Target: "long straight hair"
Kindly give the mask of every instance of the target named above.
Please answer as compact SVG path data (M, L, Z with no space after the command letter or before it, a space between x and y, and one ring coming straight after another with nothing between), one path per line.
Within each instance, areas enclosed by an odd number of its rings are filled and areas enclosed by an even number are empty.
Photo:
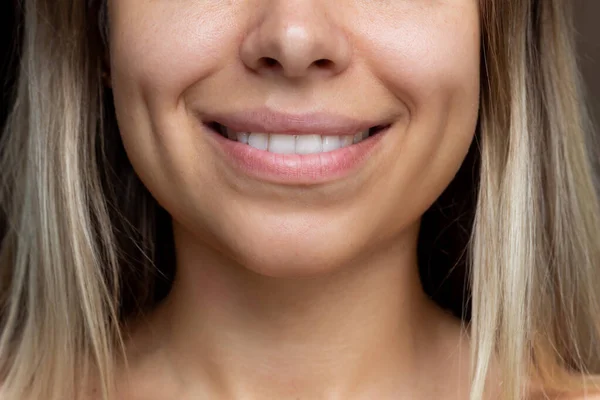
M469 325L472 342L472 400L484 399L492 369L500 373L503 400L525 399L530 381L551 392L586 390L600 371L600 306L597 290L600 285L600 209L594 179L594 146L585 112L574 50L572 18L567 0L481 0L481 108L475 142L454 181L424 216L419 241L419 259L423 288L443 307L451 309ZM97 381L106 400L114 388L114 369L124 351L121 335L123 324L137 313L150 309L167 294L175 271L170 218L146 190L127 159L117 127L111 93L101 82L108 44L105 0L23 0L21 54L14 98L0 144L0 399L59 399L84 397L88 380Z

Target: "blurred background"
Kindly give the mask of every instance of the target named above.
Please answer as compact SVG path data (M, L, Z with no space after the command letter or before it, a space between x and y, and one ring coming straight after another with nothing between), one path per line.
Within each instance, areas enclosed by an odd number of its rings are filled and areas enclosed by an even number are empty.
M600 0L563 0L566 1L574 1L577 13L577 23L579 47L579 55L582 72L586 82L588 90L588 100L596 127L596 131L600 136L600 25L599 21L600 15Z
M596 130L600 135L600 8L600 0L561 0L566 2L573 1L576 11L580 62L587 89L587 99L597 128ZM19 26L15 19L14 5L21 0L0 0L0 115L0 126L2 126L6 113L9 90L14 78L15 55L14 32Z

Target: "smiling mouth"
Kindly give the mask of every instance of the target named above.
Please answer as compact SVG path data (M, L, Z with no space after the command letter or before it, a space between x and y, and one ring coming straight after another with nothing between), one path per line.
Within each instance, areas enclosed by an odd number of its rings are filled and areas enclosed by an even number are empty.
M379 133L387 128L387 126L376 126L352 135L330 135L308 134L285 134L258 132L238 132L216 122L211 122L207 124L209 128L225 138L233 141L242 143L254 148L265 151L278 154L314 154L331 152L346 147L358 144Z

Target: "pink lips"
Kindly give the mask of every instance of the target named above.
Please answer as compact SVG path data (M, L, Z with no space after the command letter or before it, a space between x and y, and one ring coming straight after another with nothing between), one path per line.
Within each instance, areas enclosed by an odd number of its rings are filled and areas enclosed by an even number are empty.
M329 182L346 177L359 169L379 146L385 128L359 143L328 152L312 154L279 154L257 149L243 143L228 139L208 126L217 123L236 132L258 132L262 133L299 135L312 134L331 136L353 135L377 127L387 127L390 121L360 121L342 116L323 113L299 114L285 114L271 111L267 109L256 109L238 113L224 114L204 114L200 116L216 149L231 166L240 172L256 179L281 184L315 184Z
M259 109L230 114L216 114L203 116L202 121L216 122L237 132L257 132L301 135L306 134L333 135L352 135L376 126L381 125L380 121L360 121L344 116L322 113L300 114L287 114L275 112L265 109Z

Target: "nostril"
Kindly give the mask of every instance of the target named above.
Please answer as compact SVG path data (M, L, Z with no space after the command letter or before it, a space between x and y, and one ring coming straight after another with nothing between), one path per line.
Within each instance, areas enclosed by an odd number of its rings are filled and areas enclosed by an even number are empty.
M320 59L315 61L314 60L314 65L321 68L326 68L330 67L333 63L331 60L325 59Z
M269 57L263 57L261 60L261 62L264 66L269 67L274 67L279 65L279 63L276 59Z
M282 67L282 65L277 59L270 57L263 57L259 60L259 64L264 68L271 69L276 69ZM328 69L333 67L334 62L328 59L323 58L313 61L312 65L320 69Z

